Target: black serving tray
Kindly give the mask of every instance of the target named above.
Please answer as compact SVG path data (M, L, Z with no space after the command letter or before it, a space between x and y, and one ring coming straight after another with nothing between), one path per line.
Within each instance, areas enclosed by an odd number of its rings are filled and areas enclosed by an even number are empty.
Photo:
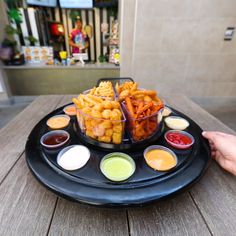
M185 189L198 181L204 173L210 162L210 150L208 142L201 135L202 130L195 122L183 114L177 111L172 108L172 114L180 116L188 120L190 124L186 131L193 135L195 139L195 143L192 148L185 150L178 150L173 148L166 143L164 139L164 133L167 129L162 122L158 132L147 140L139 143L132 143L126 134L125 139L121 145L115 145L113 150L110 146L104 145L83 135L80 131L77 123L76 118L72 118L69 126L65 129L70 133L71 137L70 141L62 148L54 150L47 150L40 145L40 139L42 135L49 131L46 122L50 117L63 113L63 108L68 104L52 112L42 119L34 128L28 138L26 145L26 159L28 166L36 178L45 186L57 194L68 199L97 206L110 207L139 206L168 197ZM110 181L104 177L99 168L100 162L103 156L114 151L121 151L130 155L134 160L136 164L136 170L133 176L127 180L119 183ZM155 171L146 164L143 156L143 152L146 147L154 144L163 145L173 150L176 154L178 158L178 165L170 171L166 172ZM56 162L57 155L66 145L81 144L85 145L90 149L91 155L90 159L84 167L75 171L65 171Z

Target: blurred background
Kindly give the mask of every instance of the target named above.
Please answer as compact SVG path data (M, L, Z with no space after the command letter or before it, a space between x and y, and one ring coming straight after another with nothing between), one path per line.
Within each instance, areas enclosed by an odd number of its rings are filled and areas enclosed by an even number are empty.
M236 2L232 0L202 0L196 1L184 0L180 2L176 0L143 0L66 1L34 0L16 1L8 0L0 2L0 41L5 49L7 45L13 48L14 54L18 54L18 59L2 60L1 71L0 97L1 101L0 115L12 117L37 96L41 94L76 94L94 85L97 79L104 77L131 77L143 87L148 88L155 88L160 94L173 93L181 93L190 97L201 106L235 130L236 110L236 42L234 33L236 24ZM89 47L85 51L86 55L84 65L75 59L75 65L64 65L59 55L60 51L66 51L69 63L74 60L69 43L69 34L75 26L77 16L82 19L83 28L86 32ZM43 60L38 56L39 52L44 56L43 51L47 52L47 58ZM2 55L6 57L12 53L4 49ZM11 112L5 112L13 106L19 106ZM24 59L20 60L23 53Z

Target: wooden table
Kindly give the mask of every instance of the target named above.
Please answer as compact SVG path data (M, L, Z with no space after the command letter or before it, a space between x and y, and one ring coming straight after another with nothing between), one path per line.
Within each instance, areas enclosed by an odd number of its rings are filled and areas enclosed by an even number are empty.
M0 235L97 235L128 235L166 235L236 235L236 178L222 170L216 163L212 163L207 172L201 180L189 190L171 198L143 208L125 209L116 210L96 208L67 201L57 196L39 184L30 172L26 164L24 150L27 137L32 129L39 120L57 107L69 103L72 96L40 96L0 131L0 223ZM235 133L186 97L178 94L170 96L166 96L165 100L168 104L192 118L205 130L216 130Z

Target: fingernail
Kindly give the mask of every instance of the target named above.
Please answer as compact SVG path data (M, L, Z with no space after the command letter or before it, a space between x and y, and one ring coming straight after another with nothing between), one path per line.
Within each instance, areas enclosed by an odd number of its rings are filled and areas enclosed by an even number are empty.
M204 137L206 135L206 131L203 131L202 134Z

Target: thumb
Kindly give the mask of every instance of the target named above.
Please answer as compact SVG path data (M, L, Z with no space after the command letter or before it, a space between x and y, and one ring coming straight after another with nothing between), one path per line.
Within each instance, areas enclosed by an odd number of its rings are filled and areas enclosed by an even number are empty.
M202 136L211 141L214 143L214 141L215 141L217 137L217 133L212 131L203 131L202 134Z

